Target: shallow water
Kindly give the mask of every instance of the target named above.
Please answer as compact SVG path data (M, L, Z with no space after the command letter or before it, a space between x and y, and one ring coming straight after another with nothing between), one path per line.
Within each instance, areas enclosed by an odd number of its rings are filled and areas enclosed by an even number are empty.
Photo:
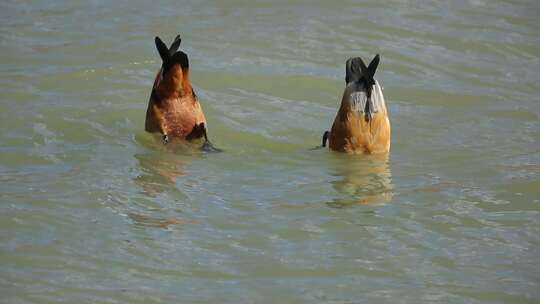
M140 1L3 1L0 5L0 303L408 303L429 302L456 303L535 303L540 301L540 41L540 3L533 1L475 1L440 2L418 1L353 2L301 1L241 1L152 4ZM193 82L207 116L211 140L223 153L206 153L178 144L164 145L143 131L145 111L153 79L160 64L153 42L155 34L170 42L178 32L183 36L182 48L190 55ZM377 77L383 86L394 130L390 157L351 157L315 148L334 119L344 85L344 60L359 55L368 60L377 53L382 54Z

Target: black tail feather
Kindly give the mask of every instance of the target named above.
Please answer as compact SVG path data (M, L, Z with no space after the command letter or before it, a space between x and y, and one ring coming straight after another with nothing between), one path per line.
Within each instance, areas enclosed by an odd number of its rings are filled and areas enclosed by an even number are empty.
M380 58L379 54L377 54L370 63L368 67L361 61L360 62L360 66L362 73L362 80L363 80L366 87L366 94L369 99L371 97L372 89L373 85L375 85L374 75L378 66L380 59Z
M163 62L165 62L169 60L171 56L169 50L160 38L156 36L155 39L155 41L156 47Z
M178 50L182 40L181 39L180 35L177 35L173 41L170 47L169 48L169 53L172 55Z

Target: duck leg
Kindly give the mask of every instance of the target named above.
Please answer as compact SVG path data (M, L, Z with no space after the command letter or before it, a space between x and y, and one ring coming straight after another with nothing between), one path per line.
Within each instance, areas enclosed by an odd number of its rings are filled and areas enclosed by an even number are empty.
M199 128L198 129L202 131L205 141L201 149L206 152L221 152L224 151L220 149L213 146L213 144L208 140L207 131L205 124L206 123L200 123L197 127Z
M199 124L198 127L202 132L205 140L205 142L209 142L207 134L207 130L204 122L203 122Z
M322 147L326 147L326 143L328 139L329 135L329 131L325 131L322 138Z

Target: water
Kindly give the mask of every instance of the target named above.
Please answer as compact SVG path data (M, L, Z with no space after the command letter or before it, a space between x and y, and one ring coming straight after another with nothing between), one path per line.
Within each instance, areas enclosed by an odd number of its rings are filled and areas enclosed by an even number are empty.
M353 2L303 1L198 1L194 4L127 1L3 1L0 5L0 303L306 303L536 303L540 301L540 83L540 4L535 1L475 1L440 2L418 1ZM143 131L145 111L153 79L160 64L152 39L157 34L169 43L178 32L183 36L182 47L191 58L192 79L208 119L210 139L225 153L205 153L179 144L166 146ZM322 133L332 125L344 85L345 59L360 55L368 62L377 52L382 55L377 77L384 87L394 132L390 157L352 157L312 148L320 144Z

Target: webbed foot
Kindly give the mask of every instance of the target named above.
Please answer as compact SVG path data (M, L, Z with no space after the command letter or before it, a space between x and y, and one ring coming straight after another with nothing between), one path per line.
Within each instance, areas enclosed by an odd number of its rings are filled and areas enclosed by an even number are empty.
M223 152L223 150L215 147L213 145L210 141L205 141L203 145L200 147L201 151L209 153L216 153Z
M201 148L202 151L207 152L223 152L223 150L218 148L214 147L212 143L208 140L207 131L205 124L206 123L201 123L197 126L202 130L205 141Z

